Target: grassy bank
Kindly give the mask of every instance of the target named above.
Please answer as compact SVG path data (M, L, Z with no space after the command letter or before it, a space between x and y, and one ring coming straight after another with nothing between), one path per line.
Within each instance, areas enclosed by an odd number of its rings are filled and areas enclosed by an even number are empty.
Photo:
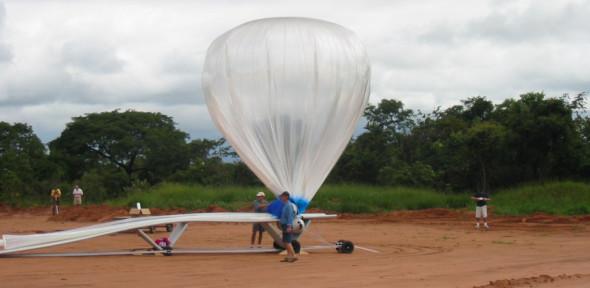
M370 213L400 210L414 210L432 208L469 208L473 206L468 194L444 194L431 189L400 187L383 187L353 184L354 185L324 185L312 201L311 208L319 208L330 211L349 213ZM585 183L564 181L541 184L530 184L502 190L496 192L491 195L495 213L505 215L525 215L539 212L560 215L577 215L590 213L590 185ZM233 211L247 207L253 199L256 192L261 190L272 196L267 190L261 187L225 186L217 187L170 183L164 183L148 189L131 192L127 197L110 201L109 204L119 206L133 206L135 202L140 202L146 207L170 208L201 209L214 205Z
M460 208L468 206L470 202L468 195L447 195L428 189L400 187L381 187L362 185L324 185L313 200L310 207L339 212L356 213L367 213L398 210L413 210L439 207L452 208ZM241 208L248 207L257 191L266 191L268 196L273 194L261 187L251 187L229 186L216 187L170 183L166 183L151 188L145 191L134 191L125 198L114 200L110 204L120 206L132 206L136 201L147 207L172 208L201 209L214 205L230 210L237 210Z
M226 209L234 211L247 206L251 203L257 191L265 191L267 195L273 195L268 190L258 187L232 186L207 186L173 183L163 183L144 190L137 190L130 193L127 197L113 200L107 204L119 206L135 206L135 202L141 202L143 207L156 207L166 209L182 208L189 209L204 209L212 205L215 205Z
M575 215L590 214L590 185L586 183L566 181L560 182L552 182L541 184L529 184L503 190L493 195L490 204L495 207L495 213L505 215L526 215L540 212L545 213L559 215Z
M399 187L386 187L355 185L325 185L316 195L312 202L311 206L332 211L352 213L366 213L401 210L415 210L431 208L463 208L470 204L469 196L462 194L443 194L430 189Z

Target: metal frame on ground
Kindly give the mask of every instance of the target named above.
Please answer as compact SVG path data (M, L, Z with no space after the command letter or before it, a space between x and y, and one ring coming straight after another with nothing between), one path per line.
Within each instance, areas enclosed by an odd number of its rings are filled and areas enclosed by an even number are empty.
M281 233L274 223L278 222L277 218L270 214L264 213L192 213L161 216L151 216L118 220L79 228L55 232L25 235L15 235L5 234L0 241L0 256L24 256L28 257L55 256L104 256L127 255L154 255L161 254L165 255L184 254L225 254L248 253L276 253L282 250ZM208 249L180 248L175 247L178 241L192 222L245 223L261 223L265 229L273 239L275 244L273 248L212 248ZM45 253L19 253L45 248L66 245L66 244L118 233L127 231L135 231L149 246L148 250L144 248L133 250L77 252ZM160 246L147 234L142 229L146 227L166 224L174 224L174 228L168 235L169 244L165 247ZM336 216L323 213L308 213L300 215L304 224L300 232L295 235L296 241L309 226L314 219L326 219L335 218ZM341 241L333 244L306 247L301 249L307 251L325 249L340 249L344 247ZM343 251L348 254L353 251Z

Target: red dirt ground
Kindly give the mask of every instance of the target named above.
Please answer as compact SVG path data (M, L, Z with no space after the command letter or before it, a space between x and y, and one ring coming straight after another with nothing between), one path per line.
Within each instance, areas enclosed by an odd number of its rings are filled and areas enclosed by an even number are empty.
M576 217L554 217L546 215L534 215L526 217L502 217L492 218L490 231L473 230L472 212L440 209L405 211L371 215L341 215L339 219L315 222L302 240L304 246L324 243L325 239L331 240L348 239L361 246L378 250L377 254L358 249L351 255L338 254L333 251L316 252L301 256L299 261L293 264L280 263L281 256L271 254L249 255L176 255L171 257L157 256L127 256L60 258L0 258L0 287L259 287L473 287L482 288L549 287L590 287L590 216ZM46 207L16 210L0 206L0 234L9 233L22 234L59 230L87 225L127 214L127 210L105 206L85 206L81 207L65 207L59 217L48 217L50 209ZM246 247L249 243L250 224L192 224L178 245L182 247ZM134 233L124 233L54 248L50 251L85 251L142 248L146 246ZM152 209L153 214L166 214L183 212ZM270 246L272 240L267 236L263 241L265 246ZM157 232L153 237L164 237L165 232ZM208 211L220 211L219 207L209 207Z

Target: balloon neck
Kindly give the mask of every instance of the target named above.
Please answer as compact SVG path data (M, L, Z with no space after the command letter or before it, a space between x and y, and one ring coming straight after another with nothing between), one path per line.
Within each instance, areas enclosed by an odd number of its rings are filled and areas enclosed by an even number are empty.
M267 205L267 212L277 217L280 217L284 204L281 200L277 199L272 202L268 207ZM300 214L304 213L307 208L308 207L310 202L307 200L302 198L296 197L292 197L288 200L296 205L298 209L298 213Z
M302 198L296 197L292 197L291 196L290 201L297 205L298 211L299 215L300 214L304 213L307 208L308 207L310 202L307 200Z

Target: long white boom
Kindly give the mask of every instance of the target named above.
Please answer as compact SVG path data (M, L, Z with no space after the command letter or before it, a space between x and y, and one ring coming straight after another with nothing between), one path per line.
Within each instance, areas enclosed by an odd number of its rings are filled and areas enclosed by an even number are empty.
M229 213L203 213L181 214L161 216L151 216L125 219L84 227L62 231L49 233L25 235L3 235L0 245L4 247L0 250L0 254L7 254L15 252L42 248L61 245L97 237L146 227L177 223L202 222L230 222L253 223L265 223L276 222L279 220L272 215L267 213ZM333 218L337 215L329 215L322 213L310 213L301 215L303 219L312 219Z

